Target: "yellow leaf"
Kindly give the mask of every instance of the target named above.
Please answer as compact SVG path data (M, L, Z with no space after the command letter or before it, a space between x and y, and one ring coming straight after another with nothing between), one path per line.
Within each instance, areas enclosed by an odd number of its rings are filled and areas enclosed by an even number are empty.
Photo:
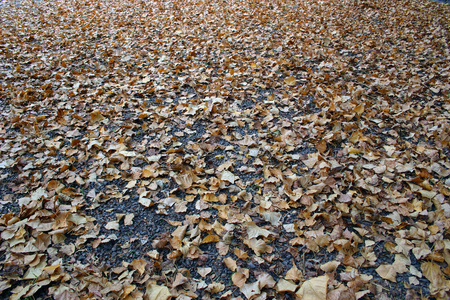
M151 258L155 260L158 260L160 255L159 256L159 252L156 250L152 250L146 253L150 258Z
M136 180L132 180L124 187L128 189L131 188L135 187L135 186L137 182Z
M183 239L186 232L187 226L188 225L183 225L185 226L179 226L174 232L173 231L171 235L174 237L176 237L180 240L182 240Z
M307 160L303 160L303 163L309 168L313 168L316 163L317 163L318 159L318 154L316 153L312 154L308 154L309 158Z
M209 234L209 235L205 237L202 241L202 244L211 243L215 243L220 241L220 239L217 235L213 234Z
M361 153L361 150L357 149L353 147L350 147L348 151L349 154L356 154Z
M438 292L439 290L444 289L448 290L449 286L447 285L449 281L444 279L444 278L439 265L433 262L425 262L421 264L421 269L423 273L424 277L430 281L430 291L432 295Z
M207 192L203 194L202 199L203 201L208 202L217 202L219 201L213 192Z
M281 225L281 221L280 223L281 217L281 213L279 212L265 212L260 214L262 215L262 216L266 221L271 223L272 225L277 226Z
M154 172L154 170L152 166L151 165L147 165L142 171L141 177L142 176L144 178L155 177Z
M363 131L358 130L358 131L353 132L349 140L351 143L355 144L360 141L362 142L367 141L368 141L367 137L364 136L362 132Z
M139 196L139 200L138 202L143 205L143 206L148 208L149 207L153 204L151 199L147 198L143 196L145 194L141 194L140 198Z
M215 294L220 292L224 290L225 289L225 285L221 283L217 282L212 282L214 283L209 284L207 288L204 290L212 294Z
M134 285L126 285L128 286L124 286L122 295L121 296L123 299L129 295L134 289L135 291L136 286Z
M266 273L262 273L257 276L257 281L259 282L259 286L261 289L265 287L272 288L277 284L277 283L270 274ZM247 272L248 274L248 269L245 269Z
M62 265L58 264L56 265L48 266L42 269L48 274L51 275Z
M299 289L296 294L300 299L305 300L327 300L327 294L328 276L324 275L310 279L304 282Z
M46 265L46 261L44 260L43 260L37 265L29 268L25 274L24 273L23 279L36 279L42 274L43 270Z
M418 191L422 196L423 197L430 199L434 198L437 194L437 193L433 191L430 191L424 190L423 189Z

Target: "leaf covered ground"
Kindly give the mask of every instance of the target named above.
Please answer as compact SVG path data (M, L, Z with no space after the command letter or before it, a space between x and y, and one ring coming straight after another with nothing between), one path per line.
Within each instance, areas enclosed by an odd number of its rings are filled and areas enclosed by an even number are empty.
M65 1L3 1L0 7L0 262L0 291L2 298L33 299L273 299L448 299L450 288L450 79L450 7L430 1L404 0L206 1L69 0Z

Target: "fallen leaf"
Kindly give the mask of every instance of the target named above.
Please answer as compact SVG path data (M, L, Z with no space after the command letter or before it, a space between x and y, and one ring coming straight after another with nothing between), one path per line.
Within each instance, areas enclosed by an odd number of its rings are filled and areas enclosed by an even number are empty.
M173 283L172 282L172 287L175 287L173 288L180 286L189 281L188 278L186 278L183 274L179 273L177 273L177 274Z
M259 287L259 283L257 281L252 283L247 283L243 285L240 289L240 290L247 298L248 299L252 299L253 297L258 295L261 294L261 291Z
M211 273L212 269L213 268L207 267L203 267L205 268L198 268L197 271L200 275L200 276L204 278L206 276L210 273Z
M232 184L234 184L235 179L236 181L236 176L234 174L227 170L223 170L220 179L224 181L226 181Z
M299 286L294 283L290 281L284 279L280 279L275 287L277 292L289 292L294 293L297 289L298 287Z
M144 260L142 259L134 259L131 263L132 268L138 271L141 276L145 271L145 267L146 267L148 263Z
M96 123L104 120L105 118L97 108L96 110L92 111L90 115L90 119L91 123Z
M125 215L124 221L124 225L127 226L132 225L133 223L134 214L132 213Z
M224 264L228 267L227 268L234 272L237 268L237 264L235 260L234 261L231 257L227 257L223 259Z
M150 300L166 300L172 297L172 296L169 290L166 286L161 286L154 284L150 284L148 285L147 286L145 296Z
M304 278L302 273L297 267L295 263L293 263L293 265L288 271L286 274L285 279L287 280L298 281L302 281Z
M286 77L284 80L285 83L290 86L295 86L296 84L296 79L292 76L288 76L290 77Z
M321 276L309 279L302 284L296 294L296 296L303 300L326 300L327 296L328 276L324 275L325 276Z
M256 238L261 237L259 236L267 237L271 234L273 234L273 233L265 229L259 227L253 222L249 222L247 225L247 234L249 239Z
M112 221L108 222L105 226L105 229L110 230L119 230L119 223L116 219L116 221Z
M397 273L394 265L382 264L376 270L377 274L384 279L391 280L389 281L396 282L396 277Z
M240 288L242 288L246 282L246 281L248 278L248 273L247 275L239 272L234 272L231 278L234 285Z

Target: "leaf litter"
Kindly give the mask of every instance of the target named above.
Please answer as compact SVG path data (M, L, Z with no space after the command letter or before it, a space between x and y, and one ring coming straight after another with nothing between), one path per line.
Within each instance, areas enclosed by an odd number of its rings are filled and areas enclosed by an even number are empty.
M0 223L1 237L0 294L11 299L39 298L70 299L213 299L370 299L374 297L397 299L447 299L450 288L450 242L449 235L450 157L449 6L427 1L216 1L81 1L7 1L0 6L1 24L0 104L1 110L0 137Z

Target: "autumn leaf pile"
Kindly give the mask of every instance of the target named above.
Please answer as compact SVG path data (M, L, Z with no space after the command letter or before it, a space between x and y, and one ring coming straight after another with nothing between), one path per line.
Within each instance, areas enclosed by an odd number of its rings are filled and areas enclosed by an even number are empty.
M403 0L209 1L68 0L64 1L3 1L0 5L0 257L0 292L3 298L51 297L55 299L375 299L448 299L450 288L450 7L430 1Z

